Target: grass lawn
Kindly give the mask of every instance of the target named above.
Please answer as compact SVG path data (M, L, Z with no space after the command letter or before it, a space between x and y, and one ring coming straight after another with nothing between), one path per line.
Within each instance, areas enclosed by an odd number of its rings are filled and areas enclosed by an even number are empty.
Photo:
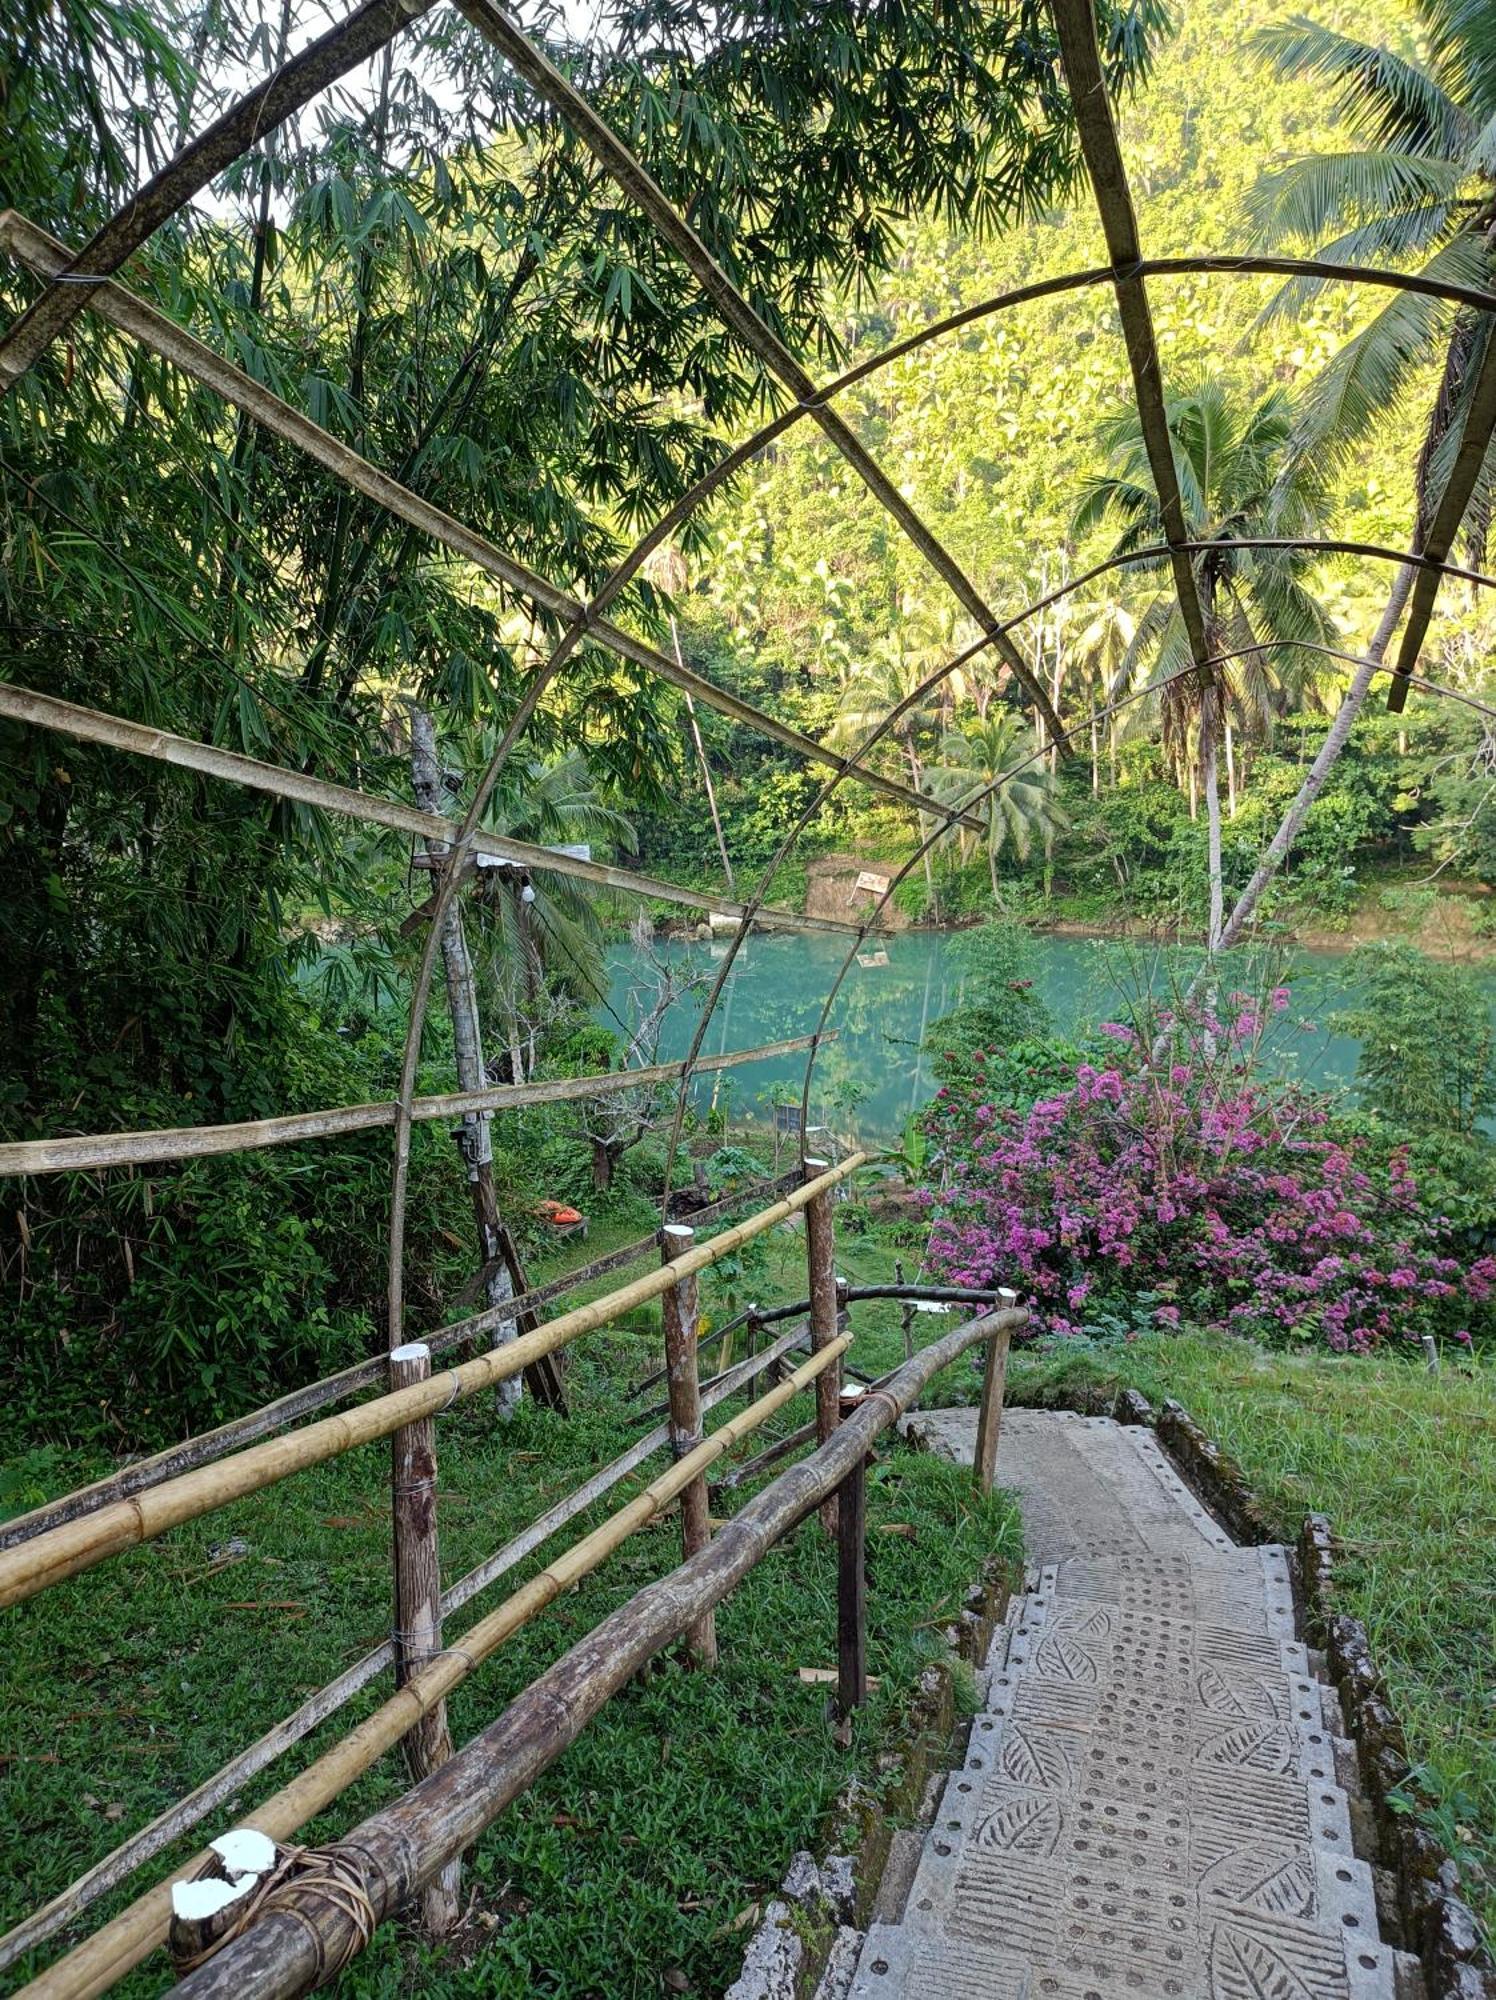
M405 1926L389 1925L345 1979L349 1992L573 1996L718 1992L736 1974L753 1906L772 1888L796 1846L813 1844L848 1773L870 1776L923 1662L941 1650L937 1631L992 1552L1019 1555L1016 1515L1003 1498L980 1502L955 1467L888 1445L869 1489L869 1669L883 1679L846 1753L834 1749L824 1716L826 1688L800 1683L797 1667L835 1663L835 1555L813 1521L775 1551L718 1613L723 1666L707 1677L665 1659L621 1694L553 1770L480 1841L464 1874L481 1910L458 1952L431 1960ZM0 1921L13 1923L383 1637L389 1623L387 1452L378 1445L338 1460L109 1562L8 1614L0 1690L6 1721L0 1792ZM444 1575L456 1577L637 1435L622 1410L622 1390L658 1359L658 1310L579 1342L568 1383L575 1414L566 1420L528 1406L501 1431L484 1396L439 1421ZM464 1742L586 1629L679 1558L674 1515L635 1538L482 1668L452 1702L454 1736ZM804 1295L804 1236L786 1228L705 1288L705 1309L722 1316L740 1299ZM373 1688L131 1884L136 1893L294 1773L375 1703ZM404 1787L403 1768L389 1757L302 1837L328 1840ZM870 1308L852 1357L871 1374L901 1356L897 1309ZM665 1463L661 1455L561 1535L567 1543L622 1504ZM453 1638L555 1550L550 1545L453 1619ZM847 1275L887 1275L893 1254L848 1233ZM160 1960L118 1989L139 1994L161 1990ZM776 1419L786 1431L812 1413L805 1396ZM79 1462L49 1481L55 1490L100 1467ZM726 1513L756 1490L748 1485L716 1503ZM90 1913L95 1922L130 1898L121 1894Z
M1430 1822L1460 1862L1489 1934L1496 1930L1496 1368L1488 1362L1464 1373L1448 1364L1436 1378L1403 1356L1383 1360L1267 1353L1244 1342L1178 1335L1140 1338L1131 1345L1059 1343L1043 1354L1015 1358L1010 1381L1017 1400L1042 1402L1068 1385L1133 1386L1156 1404L1173 1395L1239 1462L1290 1542L1308 1511L1328 1513L1345 1551L1336 1572L1343 1608L1362 1619L1403 1721L1422 1785L1440 1803Z

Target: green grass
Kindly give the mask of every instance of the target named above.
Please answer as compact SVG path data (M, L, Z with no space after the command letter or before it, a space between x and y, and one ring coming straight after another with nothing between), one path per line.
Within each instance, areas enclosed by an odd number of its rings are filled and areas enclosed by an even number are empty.
M816 1843L835 1795L852 1771L870 1779L923 1663L941 1650L937 1630L993 1551L1018 1556L1017 1516L1004 1500L978 1501L961 1471L892 1445L873 1472L869 1496L869 1669L883 1679L846 1752L835 1749L824 1716L826 1689L800 1683L797 1667L835 1663L835 1553L812 1522L774 1552L718 1613L722 1668L701 1676L666 1658L622 1692L551 1772L480 1840L464 1875L482 1914L455 1952L431 1959L404 1925L388 1926L346 1981L353 1992L628 1997L669 1991L717 1992L734 1976L747 1933L743 1915L772 1888L796 1846ZM388 1623L387 1454L375 1446L315 1470L100 1567L10 1613L0 1687L7 1718L0 1838L10 1863L0 1884L0 1921L12 1924L384 1636ZM569 1384L575 1414L566 1420L529 1406L501 1432L485 1396L441 1419L443 1574L457 1576L638 1434L619 1416L621 1386L647 1372L659 1350L656 1313L579 1342ZM452 1702L453 1735L464 1742L591 1625L679 1559L675 1516L643 1532L485 1665ZM373 1688L208 1821L199 1838L232 1823L375 1704ZM387 1758L303 1837L331 1839L405 1786L399 1760ZM803 1237L781 1230L747 1276L763 1300L803 1292ZM453 1636L532 1572L551 1545L454 1619ZM567 1543L634 1494L661 1457L561 1535ZM859 1365L886 1366L884 1331L858 1337ZM134 1879L137 1893L196 1847L190 1839ZM160 1990L160 1963L119 1989L137 1995ZM780 1414L785 1430L811 1414L807 1396ZM249 1552L222 1565L213 1552L240 1536ZM746 1486L714 1504L730 1512L756 1489ZM890 1521L913 1524L916 1538L880 1532ZM129 1899L123 1894L90 1913L95 1922Z
M1172 1395L1239 1461L1287 1540L1293 1540L1307 1511L1328 1513L1345 1552L1336 1573L1343 1608L1363 1620L1405 1727L1419 1780L1436 1805L1425 1817L1460 1861L1489 1933L1496 1928L1496 1371L1488 1363L1466 1373L1447 1365L1436 1378L1408 1360L1292 1356L1262 1351L1245 1342L1184 1336L1141 1338L1129 1346L1064 1344L1040 1356L1015 1358L1011 1391L1020 1400L1041 1401L1077 1384L1136 1387L1156 1404Z

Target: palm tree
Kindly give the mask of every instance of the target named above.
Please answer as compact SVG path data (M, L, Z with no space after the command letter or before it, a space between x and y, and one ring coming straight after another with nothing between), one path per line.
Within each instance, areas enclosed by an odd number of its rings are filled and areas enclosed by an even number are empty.
M1210 655L1246 654L1202 674L1192 668L1188 639L1175 594L1162 595L1143 613L1127 660L1128 677L1147 673L1161 719L1164 748L1179 769L1197 773L1207 813L1211 953L1218 949L1224 925L1218 753L1226 715L1262 717L1272 713L1275 679L1298 672L1295 642L1329 643L1334 629L1305 584L1310 559L1303 551L1243 549L1238 539L1260 534L1304 535L1317 519L1315 486L1285 471L1285 450L1292 432L1291 406L1279 391L1249 409L1234 402L1220 383L1206 377L1166 407L1188 538L1211 545L1193 559ZM1084 535L1110 518L1122 521L1116 554L1159 541L1163 525L1136 410L1129 406L1099 432L1109 470L1088 482L1075 516L1074 534Z
M986 845L994 903L1001 902L996 856L1009 846L1021 862L1027 858L1037 831L1047 846L1067 822L1055 796L1055 779L1043 760L1032 728L1011 710L990 708L986 714L946 733L941 745L942 766L930 776L933 793L951 806L972 807L986 820ZM967 828L955 828L964 860L975 837Z
M1355 144L1343 151L1305 156L1262 175L1248 201L1257 235L1264 243L1312 246L1318 258L1349 265L1412 259L1420 275L1483 289L1492 278L1496 198L1491 130L1496 111L1496 15L1478 0L1413 0L1426 45L1426 60L1367 43L1302 18L1258 31L1254 47L1279 75L1329 85ZM1418 527L1425 527L1443 480L1440 447L1458 425L1489 328L1486 316L1438 299L1398 292L1331 361L1304 398L1294 448L1322 477L1334 471L1372 429L1392 416L1403 391L1432 360L1443 354L1443 376L1427 425L1417 471ZM1294 280L1280 292L1269 313L1298 307L1329 280Z
M1479 287L1491 284L1496 213L1491 135L1496 108L1496 17L1482 0L1413 0L1424 34L1424 59L1365 43L1301 18L1259 33L1258 48L1281 74L1331 85L1357 145L1341 153L1305 157L1263 177L1251 203L1259 236L1268 242L1319 242L1319 256L1350 264L1373 258L1419 258L1421 274ZM1490 328L1487 316L1399 292L1333 360L1306 397L1296 456L1325 479L1371 429L1396 415L1403 391L1423 365L1443 354L1442 372L1415 469L1415 539L1421 540L1441 495ZM1405 564L1396 573L1387 605L1315 759L1224 927L1223 943L1237 941L1306 820L1366 701L1412 588L1415 571ZM1479 566L1490 509L1489 455L1466 515L1474 559ZM1299 302L1321 282L1296 280L1279 295L1278 307Z
M1091 788L1094 797L1100 792L1100 733L1098 712L1110 703L1113 688L1124 673L1137 637L1137 621L1128 605L1119 597L1109 595L1096 602L1075 603L1072 616L1082 628L1068 650L1080 669L1087 702L1091 711L1090 735ZM1116 782L1116 749L1118 730L1114 719L1108 721L1108 740L1112 755L1112 780Z

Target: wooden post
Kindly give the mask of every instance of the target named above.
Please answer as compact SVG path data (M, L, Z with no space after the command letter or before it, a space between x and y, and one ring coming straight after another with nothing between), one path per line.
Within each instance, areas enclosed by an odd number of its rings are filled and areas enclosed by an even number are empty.
M901 1304L901 1328L905 1360L912 1358L914 1349L912 1332L914 1313L913 1303L906 1298ZM902 1260L895 1259L895 1274L897 1283L902 1286L906 1280Z
M866 1656L865 1482L867 1459L862 1457L842 1481L837 1494L838 1548L838 1710L840 1721L846 1725L853 1711L865 1703L867 1691ZM842 1416L854 1413L859 1398L850 1398L841 1407Z
M397 1689L442 1649L440 1571L437 1539L435 1425L429 1414L392 1433L392 1517L393 1521L395 1678ZM447 1762L453 1749L444 1702L437 1702L403 1740L403 1752L412 1781L420 1780ZM421 1893L423 1923L430 1936L441 1937L456 1924L461 1862L453 1859ZM390 1350L390 1388L404 1388L430 1378L430 1352L425 1343L415 1342Z
M470 1184L478 1243L478 1266L487 1273L485 1288L489 1305L498 1306L514 1295L514 1281L503 1255L504 1247L493 1179L490 1113L465 1114L458 1136ZM461 1090L479 1090L487 1083L475 982L458 899L454 897L445 914L441 941L458 1082ZM427 710L415 706L410 710L412 787L418 804L425 810L439 814L444 806L433 719ZM500 1415L508 1416L517 1408L523 1391L517 1376L498 1385L496 1399ZM499 1346L517 1337L517 1322L505 1319L496 1324L492 1345ZM426 844L433 861L446 855L447 843L429 839Z
M978 1491L989 1495L993 1489L1009 1352L1012 1334L1011 1324L1004 1324L986 1344L983 1378L974 1459L974 1472ZM1005 1310L1016 1304L1016 1293L1005 1288L999 1294L1000 1309Z
M672 1456L678 1460L702 1442L702 1413L698 1361L698 1285L694 1273L681 1279L661 1297L668 1386ZM710 1544L709 1500L704 1472L682 1491L680 1498L683 1556L686 1560ZM687 1653L697 1666L714 1667L718 1658L714 1613L709 1611L686 1630ZM668 1263L692 1249L695 1231L682 1225L666 1225L662 1232L662 1261Z
M837 1337L839 1310L835 1269L835 1239L829 1190L823 1191L805 1205L811 1352L817 1352ZM817 1446L827 1443L837 1427L840 1390L840 1367L832 1366L817 1379ZM833 1493L823 1504L820 1515L826 1534L834 1536L837 1530L837 1499ZM827 1161L806 1158L802 1165L807 1181L827 1171Z

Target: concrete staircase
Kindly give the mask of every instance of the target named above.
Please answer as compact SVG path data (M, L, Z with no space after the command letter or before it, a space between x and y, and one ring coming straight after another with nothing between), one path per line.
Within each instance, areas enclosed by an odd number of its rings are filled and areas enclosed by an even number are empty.
M1030 1549L1042 1558L992 1646L964 1765L946 1779L926 1833L906 1836L859 1950L843 1952L821 1986L822 2000L1409 2000L1418 1991L1416 1967L1380 1942L1371 1870L1354 1853L1352 1745L1342 1740L1337 1705L1297 1640L1286 1551L1239 1548L1186 1490L1148 1430L1059 1414L1011 1412L1004 1421L998 1480L1019 1491ZM970 1458L975 1414L953 1410L914 1419L936 1447Z

